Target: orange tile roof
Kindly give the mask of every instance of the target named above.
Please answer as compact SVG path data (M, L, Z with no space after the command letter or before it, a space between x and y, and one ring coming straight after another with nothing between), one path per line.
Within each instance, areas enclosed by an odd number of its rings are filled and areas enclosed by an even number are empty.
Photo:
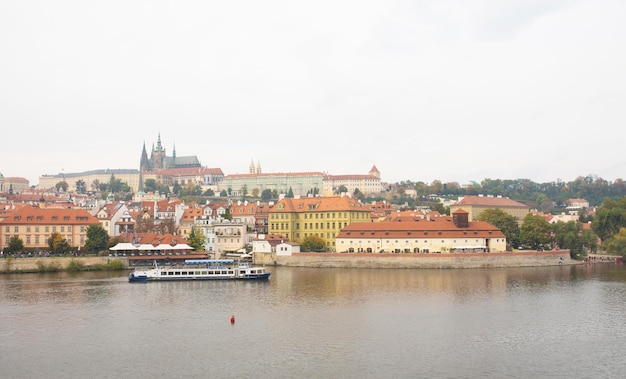
M33 207L28 205L20 209L17 209L6 217L1 223L15 225L50 225L77 224L86 225L99 223L97 218L84 209L48 208L43 209Z
M338 196L336 197L306 197L297 199L295 198L284 198L276 203L276 204L270 212L277 212L282 213L286 212L290 213L297 212L317 212L340 211L359 211L370 212L370 209L362 204L357 200L347 196ZM283 204L283 209L280 209L281 204Z
M460 228L455 225L450 216L444 216L433 220L397 221L386 221L374 223L360 222L353 222L342 229L336 238L408 238L469 238L473 237L478 238L505 238L504 234L499 229L492 225L485 222L477 221L469 222L468 228Z

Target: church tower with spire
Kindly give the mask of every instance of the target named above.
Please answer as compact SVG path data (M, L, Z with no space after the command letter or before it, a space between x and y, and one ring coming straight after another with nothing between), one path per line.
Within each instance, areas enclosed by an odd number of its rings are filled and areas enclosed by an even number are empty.
M153 171L154 170L164 169L164 163L166 152L162 145L160 133L159 133L156 147L153 149L151 157L152 167Z
M140 170L141 172L146 171L150 171L152 170L151 166L151 162L149 161L146 149L145 142L146 141L144 141L140 162Z

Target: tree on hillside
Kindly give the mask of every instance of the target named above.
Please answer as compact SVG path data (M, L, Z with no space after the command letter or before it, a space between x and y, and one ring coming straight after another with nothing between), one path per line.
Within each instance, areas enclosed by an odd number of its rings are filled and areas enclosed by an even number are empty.
M55 187L57 191L61 191L66 192L69 186L68 183L63 180L64 181L58 182L55 186Z
M264 201L270 201L268 200L272 199L272 192L271 190L266 188L266 189L263 190L261 194L261 199Z
M154 179L146 179L144 183L144 191L147 192L153 192L153 193L157 191L157 187L156 180Z
M509 247L518 247L519 245L520 231L518 223L516 218L500 209L491 208L485 210L478 215L477 219L488 223L500 229L506 237Z
M84 180L77 180L75 183L76 188L76 192L80 194L85 194L86 192L86 182L85 184Z
M595 218L592 222L592 228L602 241L606 241L618 233L619 233L621 228L626 227L626 196L618 200L607 198L603 201L602 205L597 209Z
M603 244L605 251L609 254L620 255L626 258L626 228L621 228L619 232Z
M106 230L99 224L92 224L87 227L86 232L87 239L86 239L84 248L86 252L91 253L97 253L107 249L109 240L109 236Z
M536 250L549 247L552 230L551 225L541 215L533 215L532 213L528 213L523 222L520 229L520 241L521 245L524 245Z
M345 185L341 185L335 189L334 193L335 195L339 195L343 193L347 193L347 187Z

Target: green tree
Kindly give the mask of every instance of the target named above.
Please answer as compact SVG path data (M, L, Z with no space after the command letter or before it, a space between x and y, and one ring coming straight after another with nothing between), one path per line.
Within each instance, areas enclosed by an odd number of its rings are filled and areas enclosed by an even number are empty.
M12 236L9 240L9 244L4 250L8 253L13 253L21 251L24 249L24 245L22 240L17 236Z
M290 187L287 194L286 195L287 198L294 198L294 194L292 188Z
M264 189L261 194L261 199L264 201L269 201L271 198L272 200L272 191L269 189Z
M232 220L232 215L229 210L230 209L226 208L224 213L222 217L225 219L230 220Z
M334 192L334 194L339 195L342 193L347 193L348 191L346 186L344 185L340 185Z
M490 208L491 209L486 209L478 215L477 219L488 223L500 229L507 239L507 242L510 247L518 247L520 238L520 229L516 218L500 209Z
M554 233L554 241L557 247L570 250L570 254L572 258L577 258L586 256L588 251L596 251L597 247L597 237L593 231L583 229L583 224L579 222L571 221L566 223L562 222L558 222L552 225Z
M227 191L224 188L220 193L220 197L227 197L228 195Z
M325 248L325 241L321 237L313 235L309 235L302 240L301 247L302 251L307 252L323 252Z
M99 224L92 224L87 227L86 232L86 239L84 248L86 252L91 253L97 253L107 249L109 241L109 236L106 230Z
M55 187L57 191L61 191L66 192L69 186L68 183L63 180L64 181L58 182L55 186Z
M203 196L215 196L215 194L214 190L209 188L209 189L206 190L203 194Z
M533 215L532 213L528 213L524 219L520 229L520 243L533 249L538 250L549 246L551 239L552 226L542 216L538 215Z
M615 235L620 232L621 228L626 227L626 196L618 200L615 200L608 198L604 200L601 206L597 209L596 214L592 223L592 228L602 241L606 241Z
M442 215L449 215L450 209L449 207L445 207L443 203L439 202L429 205L430 210L439 212Z
M202 230L194 227L192 227L188 240L190 244L194 251L203 251L205 250L204 245L205 236Z
M75 182L77 194L78 193L81 194L85 194L86 192L86 184L83 180L79 180Z
M144 191L147 192L153 192L153 193L157 191L157 184L155 179L146 179L144 183Z
M620 255L626 258L626 228L621 228L619 232L603 244L605 251L609 254Z

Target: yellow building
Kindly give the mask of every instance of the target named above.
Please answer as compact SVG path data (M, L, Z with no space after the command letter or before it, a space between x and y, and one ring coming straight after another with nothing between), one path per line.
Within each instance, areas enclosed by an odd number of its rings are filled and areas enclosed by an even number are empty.
M58 233L73 247L81 247L85 245L87 227L93 224L99 224L99 220L84 209L57 209L53 208L43 209L33 207L28 205L8 214L4 220L0 221L0 242L3 248L9 245L11 237L16 236L22 240L25 248L39 248L45 250L49 249L48 240L53 234Z
M268 233L284 235L286 239L298 242L309 236L316 236L322 238L325 242L325 250L331 252L336 251L335 240L341 229L354 222L371 222L370 214L372 210L349 196L340 196L336 197L316 197L294 198L283 198L270 210L268 222Z
M469 221L477 220L478 216L486 209L499 209L508 214L515 217L520 224L526 215L531 211L529 206L511 199L502 197L482 196L465 196L456 203L450 206L450 213L452 214L461 209L467 212L469 216Z

